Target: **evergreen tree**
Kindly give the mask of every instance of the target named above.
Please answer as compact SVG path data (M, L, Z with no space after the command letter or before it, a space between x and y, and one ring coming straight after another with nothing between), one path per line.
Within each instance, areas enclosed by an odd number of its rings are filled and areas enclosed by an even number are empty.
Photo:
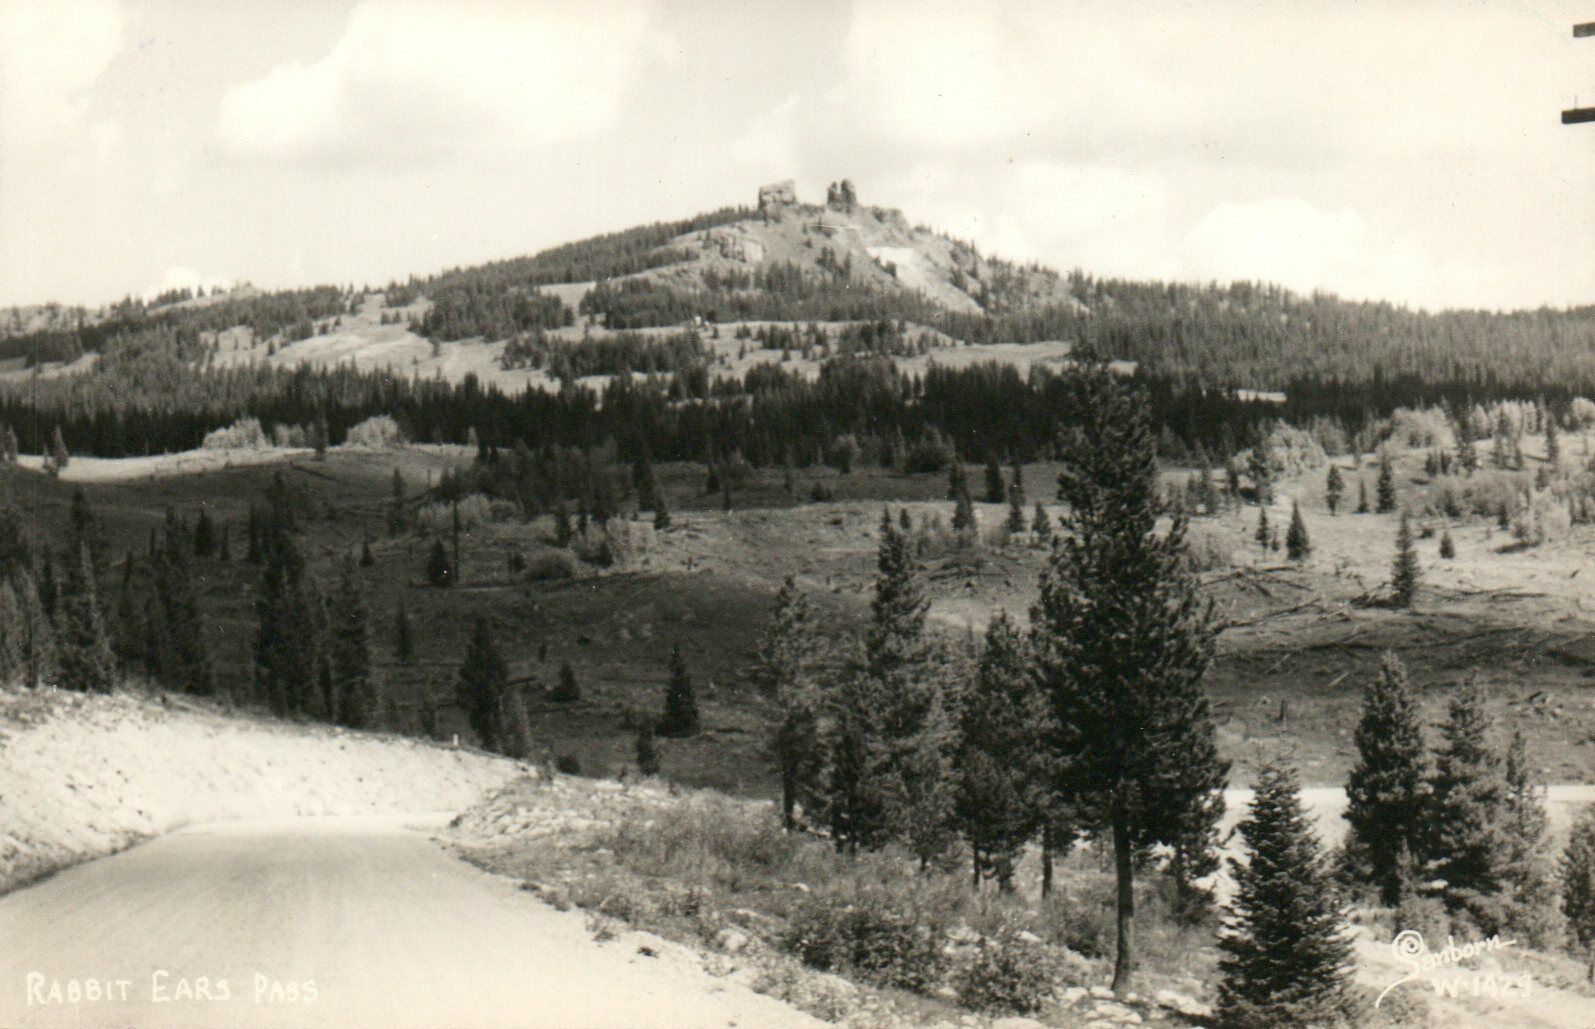
M658 735L673 738L695 736L699 730L699 716L696 704L693 685L689 676L679 642L673 645L669 663L669 671L662 714L657 725Z
M1004 893L1012 890L1014 867L1023 848L1036 834L1043 818L1046 775L1042 739L1047 730L1048 711L1031 672L1027 641L1004 612L999 612L989 624L977 672L960 708L953 765L956 769L955 811L958 825L971 850L973 875L977 887L982 877L995 879Z
M1265 435L1251 450L1248 460L1247 471L1253 480L1256 501L1261 506L1267 506L1273 502L1274 457L1268 437Z
M784 827L789 831L797 827L796 810L800 803L807 808L817 794L823 770L823 743L820 735L821 691L815 677L817 636L809 603L792 576L787 577L777 595L773 619L757 646L752 678L772 703L768 745L780 775L782 791L781 811Z
M1394 602L1399 607L1410 608L1415 601L1420 579L1420 572L1410 526L1409 514L1404 508L1399 519L1396 540L1396 551L1392 567L1392 586Z
M1506 786L1500 756L1488 739L1489 716L1482 689L1473 683L1458 689L1449 704L1447 718L1441 727L1442 740L1431 779L1432 809L1426 823L1429 830L1426 851L1433 874L1444 881L1442 896L1450 910L1467 913L1487 936L1504 928L1508 912L1500 894L1509 881L1511 843L1506 837Z
M1344 494L1344 482L1342 474L1338 466L1331 463L1328 470L1326 481L1326 504L1331 515L1337 514L1339 505Z
M163 544L152 558L153 604L156 615L150 621L147 643L158 655L152 670L167 687L195 695L208 696L215 692L214 672L205 640L199 600L187 560L184 534L181 524L173 520L167 526Z
M1302 806L1294 774L1277 763L1261 768L1250 813L1239 827L1245 841L1247 861L1234 866L1235 893L1230 905L1231 915L1220 938L1221 959L1216 1024L1261 1029L1283 1026L1338 1024L1349 1020L1352 948L1346 924L1316 834Z
M497 722L499 728L495 749L500 753L513 759L523 761L532 759L536 750L526 699L523 690L506 687L500 694Z
M212 557L216 551L216 538L213 524L205 508L201 507L195 525L193 537L193 551L195 556L202 559Z
M574 703L580 700L581 694L579 683L575 673L569 662L565 661L561 663L555 688L549 693L549 700L556 703Z
M1551 469L1555 470L1560 465L1560 447L1558 426L1555 416L1547 412L1544 419L1546 444L1547 462Z
M1394 511L1396 506L1396 492L1394 483L1392 462L1388 450L1382 449L1380 453L1376 489L1377 513L1388 513Z
M661 768L660 757L653 722L645 719L639 727L635 743L635 756L638 770L641 775L649 777L657 776Z
M961 535L967 536L975 532L978 526L971 495L967 486L967 482L961 474L957 478L958 492L954 498L955 504L951 522L953 530Z
M58 677L61 688L85 692L109 692L116 683L116 662L99 605L91 560L87 546L80 546L73 560L67 562L67 576L60 600L57 621L59 632Z
M1290 560L1300 562L1310 556L1312 549L1306 526L1297 503L1292 501L1292 514L1285 539L1287 555Z
M1082 423L1064 440L1060 495L1067 504L1063 540L1054 549L1031 620L1038 673L1058 727L1048 753L1060 800L1079 810L1081 831L1111 836L1117 883L1117 944L1113 986L1126 989L1133 966L1134 869L1136 854L1157 843L1198 837L1196 822L1219 817L1227 766L1217 755L1212 720L1200 682L1211 660L1216 629L1211 604L1203 601L1187 555L1185 519L1178 515L1161 534L1157 459L1146 400L1102 368L1081 371Z
M1355 512L1361 514L1369 513L1369 502L1365 477L1364 479L1359 470L1358 479L1358 504Z
M1007 498L1007 490L1004 482L1001 468L995 455L990 455L985 467L985 502L993 504L1003 504Z
M6 462L14 464L19 460L19 447L16 435L12 427L8 423L0 435L0 451L3 455Z
M395 467L392 476L390 501L388 511L387 524L389 535L397 535L404 530L407 519L407 510L406 485L399 468Z
M1595 983L1595 805L1586 808L1573 827L1559 865L1562 910L1567 920L1569 934L1576 945L1582 949L1589 964L1588 978Z
M664 492L661 490L656 492L655 497L653 526L656 531L662 531L671 528L671 518L665 497Z
M394 650L395 660L402 665L411 665L415 660L414 643L410 621L404 604L401 600L396 611L394 629Z
M1455 545L1448 528L1442 531L1439 547L1439 555L1442 559L1449 560L1455 558Z
M956 502L968 494L967 478L965 468L955 453L949 465L949 484L947 499Z
M1041 500L1035 500L1032 521L1032 530L1039 542L1043 543L1050 542L1053 534L1051 520Z
M1017 535L1024 533L1026 529L1026 522L1023 504L1023 494L1021 489L1015 488L1010 488L1007 528L1010 533Z
M1547 916L1554 908L1551 864L1548 851L1548 832L1544 785L1538 781L1529 762L1525 738L1520 729L1513 729L1503 763L1505 836L1508 843L1507 872L1512 909L1509 924L1538 943L1546 937ZM1547 417L1547 425L1555 424Z
M381 693L371 655L368 611L362 587L353 562L346 555L341 564L339 581L332 606L329 644L333 695L328 711L338 723L353 728L372 728L380 723Z
M75 552L80 546L87 548L96 578L104 574L108 562L109 546L100 520L91 507L84 491L79 487L74 490L69 508L69 550ZM169 509L168 521L174 516Z
M1269 521L1267 507L1260 505L1258 509L1259 513L1258 522L1253 534L1254 539L1266 554L1273 536Z
M498 750L503 735L502 716L503 699L508 689L508 673L504 662L497 652L487 619L479 615L474 621L472 634L458 677L456 692L457 702L485 750Z
M1364 691L1361 715L1354 736L1358 757L1346 785L1348 804L1345 816L1350 825L1347 849L1380 892L1382 903L1393 906L1400 899L1399 853L1417 854L1426 846L1422 826L1428 810L1428 759L1421 726L1421 714L1403 663L1394 653L1385 653L1378 675Z
M371 550L369 540L362 541L359 563L360 567L365 568L373 567L375 563L373 554Z
M304 563L295 538L291 499L279 474L268 490L268 506L260 516L259 547L262 564L261 584L255 603L257 626L254 649L254 678L257 697L274 715L304 714L324 691L318 682L319 640L313 596L304 575Z
M436 587L447 587L451 585L453 580L448 552L441 538L434 538L433 544L430 550L426 570L427 581L430 585Z
M60 427L58 425L53 428L48 456L46 463L47 470L53 475L57 475L68 466L70 458Z

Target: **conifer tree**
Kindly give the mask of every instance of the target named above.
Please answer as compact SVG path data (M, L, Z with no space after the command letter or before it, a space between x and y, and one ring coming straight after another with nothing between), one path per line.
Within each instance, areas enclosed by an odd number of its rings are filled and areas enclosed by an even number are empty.
M1251 450L1248 459L1247 471L1253 480L1256 502L1265 507L1273 502L1274 457L1269 439L1265 434Z
M1544 418L1547 458L1547 462L1551 469L1555 470L1560 464L1560 450L1559 431L1556 418L1548 410Z
M1559 865L1562 911L1566 918L1570 937L1583 952L1588 963L1588 979L1595 983L1595 806L1587 806L1573 827Z
M166 686L194 695L209 696L215 692L215 678L209 652L205 642L199 599L189 567L182 526L174 521L167 526L163 544L152 558L153 604L157 612L148 629L148 644L158 655L154 671Z
M1024 534L1026 527L1026 522L1023 504L1023 494L1021 489L1011 487L1009 498L1009 512L1006 526L1009 532L1015 535Z
M1554 907L1551 863L1548 852L1548 830L1544 784L1538 781L1530 764L1525 739L1520 729L1513 729L1503 762L1505 836L1508 843L1507 868L1511 906L1510 925L1540 943L1546 934L1546 916ZM1547 416L1547 426L1555 423Z
M406 485L399 468L395 467L392 475L390 500L387 519L388 534L397 536L404 529L406 522Z
M1509 881L1511 844L1506 837L1506 787L1501 757L1488 738L1489 717L1482 688L1471 683L1456 690L1441 728L1442 739L1431 778L1432 808L1426 823L1429 838L1425 852L1434 876L1445 881L1441 894L1449 909L1467 913L1486 935L1502 930L1508 915L1500 894Z
M993 504L1003 504L1007 498L1007 490L1004 482L1001 468L995 455L989 456L985 468L985 502Z
M1358 504L1356 509L1356 513L1363 514L1369 513L1369 502L1366 481L1359 469L1358 478Z
M19 457L19 447L16 435L11 425L7 424L4 428L3 434L0 434L0 453L3 453L5 462L15 464Z
M115 684L116 662L99 604L92 565L87 546L80 545L74 559L67 562L67 577L61 594L57 619L59 630L58 678L61 688L85 692L109 692Z
M658 776L661 768L660 756L653 721L645 719L639 727L635 743L635 756L639 774L648 777Z
M653 526L656 531L662 531L671 528L671 517L663 490L656 492L655 496Z
M663 709L656 728L659 735L672 738L695 736L699 730L699 719L693 685L678 641L673 645L669 663L669 675L666 685Z
M960 707L954 755L956 788L955 811L958 825L971 850L973 878L977 887L983 877L995 879L1004 893L1012 890L1014 868L1023 847L1036 835L1044 814L1046 773L1042 743L1050 715L1032 676L1027 641L1006 614L1000 611L989 624L976 675Z
M1269 548L1273 534L1270 526L1267 507L1260 504L1258 522L1253 537L1265 554Z
M1387 449L1381 449L1376 484L1376 513L1388 513L1394 511L1396 506L1396 495L1391 458Z
M1406 667L1394 653L1385 653L1378 676L1364 689L1361 714L1354 736L1358 756L1346 786L1348 804L1345 815L1350 827L1347 851L1365 868L1369 881L1379 890L1383 904L1393 905L1398 901L1401 888L1398 855L1403 851L1416 855L1426 846L1423 827L1428 808L1428 762L1418 705L1409 683Z
M1216 1023L1225 1026L1258 1027L1341 1024L1350 1018L1351 951L1347 927L1315 832L1302 806L1294 773L1272 762L1260 770L1254 800L1247 818L1240 824L1247 860L1234 866L1235 892L1219 946L1221 952Z
M213 524L205 508L201 507L195 525L193 537L193 551L195 556L199 558L208 558L214 555L216 550L216 538Z
M1344 479L1338 466L1332 463L1329 467L1326 479L1326 504L1331 515L1337 514L1339 505L1344 494Z
M338 587L332 603L329 648L335 703L330 705L330 714L338 723L353 728L371 728L380 724L381 694L371 654L368 610L364 597L364 590L351 559L346 556L341 563Z
M549 700L556 703L574 703L580 700L581 694L579 683L575 673L570 663L566 661L561 663L555 687L549 694Z
M763 690L771 705L768 745L780 775L782 793L781 806L783 825L789 832L797 827L796 811L799 804L809 807L818 790L823 769L823 743L820 735L821 691L815 677L817 641L810 604L793 577L788 576L778 592L772 622L757 645L752 681Z
M360 567L365 568L373 567L375 563L369 540L362 540L359 562Z
M500 753L515 760L531 760L536 750L526 699L523 690L507 687L500 694L497 722L499 727L495 749Z
M70 458L60 427L56 425L52 433L48 458L46 463L47 469L52 475L57 475L68 466Z
M448 552L441 538L434 538L433 544L430 550L426 570L427 580L429 584L435 587L446 587L451 585L453 581Z
M1127 989L1133 965L1134 867L1136 854L1157 843L1198 837L1196 822L1219 817L1228 764L1218 758L1212 721L1201 681L1211 660L1216 629L1210 603L1203 601L1188 558L1183 515L1161 533L1157 459L1145 398L1099 367L1081 370L1082 421L1064 440L1060 495L1067 503L1063 540L1054 549L1031 620L1038 675L1057 724L1048 755L1060 800L1079 810L1081 831L1111 838L1117 884L1114 989Z
M1410 526L1409 514L1404 508L1399 519L1396 540L1396 550L1392 567L1392 586L1394 602L1399 607L1410 608L1415 601L1420 579L1420 572Z
M955 505L951 522L953 530L962 536L972 535L977 530L977 520L971 495L964 477L960 474L957 478L958 491L954 498Z
M268 507L259 517L259 546L262 565L261 585L255 603L257 622L254 652L256 697L275 715L305 713L322 691L319 683L317 613L304 572L304 562L295 539L292 500L279 474L268 488Z
M947 499L956 502L968 494L967 478L965 468L955 452L949 465L949 484Z
M1455 545L1448 527L1442 531L1439 547L1439 555L1442 559L1449 560L1455 558Z
M1034 508L1032 520L1032 530L1039 542L1044 543L1050 542L1053 534L1051 520L1041 500L1037 499L1034 504Z
M1293 561L1302 562L1311 554L1312 548L1307 529L1299 508L1299 504L1293 501L1291 519L1288 527L1285 541L1288 558Z
M396 610L394 628L394 650L395 660L402 665L413 664L415 656L412 629L405 604L401 601Z
M496 649L486 617L479 616L474 619L472 634L458 677L456 692L457 702L485 750L498 750L503 735L502 716L503 698L508 689L508 674L506 666Z

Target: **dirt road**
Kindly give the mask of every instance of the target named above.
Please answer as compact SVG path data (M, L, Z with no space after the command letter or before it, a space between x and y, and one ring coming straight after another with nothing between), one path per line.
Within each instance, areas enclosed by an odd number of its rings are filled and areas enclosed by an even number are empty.
M773 1026L818 1024L790 1007L707 973L681 948L653 945L654 957L638 950L655 940L628 933L597 943L580 913L560 913L444 852L422 829L442 820L379 816L212 824L190 827L115 856L75 867L37 885L0 898L0 1025L298 1025Z

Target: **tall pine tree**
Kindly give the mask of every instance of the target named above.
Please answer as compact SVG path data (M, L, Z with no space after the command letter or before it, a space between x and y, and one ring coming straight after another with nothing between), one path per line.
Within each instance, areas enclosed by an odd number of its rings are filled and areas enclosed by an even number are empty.
M825 761L821 736L821 691L816 677L817 637L809 601L789 575L778 592L772 623L761 638L756 652L753 679L769 700L771 712L767 742L780 776L782 792L781 808L784 828L791 830L797 827L796 811L799 804L809 807L818 789Z
M502 720L503 697L508 689L508 674L506 666L496 649L486 617L478 616L475 620L464 660L459 671L456 693L457 702L484 749L495 750L499 748L504 731Z
M658 734L665 737L678 738L696 735L699 730L699 718L693 686L679 642L674 643L670 656L663 711L657 725Z
M1345 816L1350 825L1348 851L1356 864L1361 866L1387 906L1396 904L1400 895L1399 856L1403 849L1416 856L1426 845L1422 826L1428 809L1428 759L1422 732L1421 715L1403 663L1394 653L1386 653L1377 676L1364 691L1361 716L1354 735L1358 756L1346 786L1348 805Z
M1430 830L1425 852L1432 875L1444 881L1442 896L1451 911L1467 913L1486 935L1504 929L1508 913L1502 894L1510 879L1511 842L1506 836L1506 786L1500 755L1489 739L1490 718L1484 693L1477 684L1468 684L1456 690L1441 728L1442 743L1437 753L1431 783L1433 809L1427 823Z
M1209 705L1200 683L1212 658L1216 629L1211 604L1202 600L1188 556L1182 515L1160 533L1159 478L1149 414L1144 398L1099 366L1080 370L1082 423L1064 439L1060 495L1067 505L1064 539L1055 547L1031 621L1039 676L1058 726L1048 754L1060 797L1079 811L1081 830L1111 839L1117 883L1114 989L1127 989L1133 966L1134 873L1137 855L1150 846L1192 836L1200 819L1217 820L1228 765L1218 757Z

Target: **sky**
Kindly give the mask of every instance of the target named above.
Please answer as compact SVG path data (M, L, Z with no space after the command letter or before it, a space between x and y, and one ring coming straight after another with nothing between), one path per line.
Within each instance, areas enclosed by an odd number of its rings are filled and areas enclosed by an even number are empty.
M792 177L803 200L821 202L828 181L851 178L860 197L1006 257L1107 276L1205 281L1261 280L1426 308L1595 304L1595 125L1561 126L1558 113L1578 96L1595 103L1595 39L1573 39L1572 23L1595 19L1591 0L1210 0L1194 3L775 0L252 0L0 0L0 305L56 301L94 305L167 287L248 281L267 289L328 282L370 284L526 253L574 238L754 200L759 184Z

